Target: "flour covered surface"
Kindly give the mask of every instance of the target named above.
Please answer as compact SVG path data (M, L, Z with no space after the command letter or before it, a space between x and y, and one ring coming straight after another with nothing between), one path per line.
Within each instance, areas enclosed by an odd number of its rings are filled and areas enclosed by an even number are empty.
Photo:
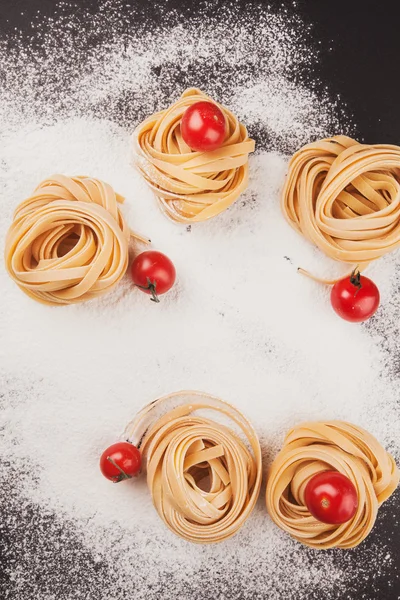
M128 273L107 295L77 305L50 307L31 301L8 276L3 260L0 266L0 455L2 519L0 523L1 589L6 600L147 599L242 599L353 598L360 588L373 599L383 584L390 599L398 578L393 540L399 535L398 491L381 507L372 533L355 551L309 550L272 524L264 505L265 476L256 508L236 535L223 543L205 546L193 545L170 532L154 510L144 477L112 485L99 472L98 461L103 449L115 442L140 408L157 397L181 389L204 390L233 404L254 425L263 451L264 474L282 446L286 432L302 421L346 420L368 430L399 462L399 376L400 256L395 251L374 262L367 271L380 288L382 303L375 316L363 326L340 321L330 307L327 288L297 274L299 266L329 279L341 276L346 271L288 226L280 210L280 198L290 154L307 142L338 134L353 135L352 118L321 83L310 84L319 53L311 29L292 11L254 6L244 12L216 2L189 20L161 5L152 21L120 1L103 1L96 12L61 2L50 20L37 15L28 34L18 32L0 41L0 191L2 202L0 233L2 248L16 208L48 175L87 176L105 181L126 200L120 209L128 227L151 238L152 248L166 253L176 266L177 282L157 305L134 287ZM147 117L172 104L189 87L198 88L234 113L256 143L256 152L249 156L249 188L225 211L204 223L176 224L162 215L152 191L131 163L132 132Z

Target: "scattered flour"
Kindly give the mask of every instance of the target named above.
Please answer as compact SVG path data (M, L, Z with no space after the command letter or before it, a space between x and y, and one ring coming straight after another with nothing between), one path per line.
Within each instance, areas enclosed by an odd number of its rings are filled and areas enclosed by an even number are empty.
M1 493L8 505L4 527L9 527L13 547L26 553L8 567L13 574L10 598L36 598L121 600L135 592L134 598L214 598L239 599L252 598L346 598L372 568L383 576L391 571L393 561L377 526L369 541L353 553L314 552L299 546L269 522L262 497L247 524L235 538L215 547L197 547L185 543L166 530L154 511L144 478L116 487L101 478L97 465L100 452L118 436L138 409L159 395L184 388L205 390L232 402L253 421L261 438L267 466L280 446L287 428L303 419L344 418L366 427L399 458L400 395L398 381L399 258L393 254L369 269L382 292L382 307L366 328L339 321L329 307L328 290L297 274L297 265L323 275L341 270L288 227L279 210L279 196L287 165L287 154L304 142L352 127L326 93L306 86L316 55L310 48L309 31L296 16L259 9L238 22L234 8L218 8L223 14L190 23L162 10L163 25L131 25L135 18L117 2L104 2L96 15L81 11L71 20L66 3L59 6L59 18L33 27L30 41L21 36L0 46L0 65L5 83L0 91L0 237L3 241L15 207L44 178L54 173L86 174L106 180L127 198L124 211L130 227L150 236L154 246L172 257L179 276L178 285L157 306L132 286L127 277L111 295L83 305L52 309L35 303L20 292L0 266L1 307L0 312L0 426L5 486ZM258 142L258 151L251 159L250 187L231 209L209 222L189 228L171 223L161 214L152 195L130 164L130 134L139 119L170 103L188 85L196 85L223 101L241 117ZM58 581L63 562L69 566L70 586ZM27 573L43 569L47 575L28 582ZM393 500L382 511L394 524ZM22 507L23 532L14 515Z

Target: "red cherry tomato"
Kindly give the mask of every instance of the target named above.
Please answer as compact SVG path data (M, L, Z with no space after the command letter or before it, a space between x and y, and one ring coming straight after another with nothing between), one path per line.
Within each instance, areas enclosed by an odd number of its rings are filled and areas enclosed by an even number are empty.
M380 295L377 286L368 278L355 271L352 275L337 282L333 286L331 292L331 304L336 313L342 318L348 321L355 322L361 322L367 320L375 313L379 306L380 300Z
M119 442L112 445L105 450L101 456L100 461L100 469L104 477L116 483L125 479L129 479L138 474L141 466L141 455L139 450L134 445L127 442Z
M133 282L144 292L151 295L154 302L159 302L158 295L166 293L174 285L176 277L176 270L171 260L165 255L157 251L145 251L137 256L134 260L131 267L131 274Z
M213 103L205 101L200 101L190 106L185 112L182 117L181 124L181 132L184 140L190 148L196 151L205 152L211 151L221 147L224 141L225 137L226 128L224 115L217 105Z
M342 474L336 471L325 471L313 476L308 483L305 490L305 501L308 509L313 516L318 520L324 523L333 524L341 524L347 522L355 515L358 505L358 500L356 488L350 480Z

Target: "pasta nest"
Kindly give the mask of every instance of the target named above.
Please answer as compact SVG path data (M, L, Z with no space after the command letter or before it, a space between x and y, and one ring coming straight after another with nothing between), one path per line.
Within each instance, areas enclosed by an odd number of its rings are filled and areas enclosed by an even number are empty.
M360 269L364 268L372 261L397 248L400 243L400 147L392 145L370 145L362 144L346 136L335 136L306 145L294 154L290 161L281 203L283 213L290 224L299 232L316 245L328 256L336 260L358 265Z
M156 510L163 521L174 533L191 542L207 544L219 542L233 536L243 524L253 509L259 495L262 475L260 445L254 429L244 416L232 406L220 400L198 392L179 392L155 401L143 409L126 429L126 436L139 446L147 473L147 481ZM195 413L203 410L216 412L231 420L241 429L245 439L225 425ZM155 415L170 402L174 407L155 420Z
M269 514L276 524L300 542L310 547L324 549L336 547L341 548L352 548L361 543L369 534L376 520L378 508L395 490L399 481L399 472L393 459L372 435L361 428L346 422L337 421L309 422L298 425L288 433L282 449L273 463L268 478L266 493L266 503ZM338 525L322 523L312 516L305 503L305 489L309 480L318 473L327 470L336 470L350 479L356 488L358 496L358 508L353 518L344 524Z
M185 91L177 102L168 108L149 117L135 129L133 136L133 161L158 199L165 214L175 221L188 223L206 220L219 214L231 205L248 186L248 155L255 150L255 142L248 137L246 128L231 111L216 102L197 89L192 88ZM198 152L191 149L182 138L180 125L182 116L188 107L201 100L205 100L216 104L224 114L226 126L226 138L222 147L211 152Z
M32 298L45 304L56 305L81 302L109 292L124 275L128 264L128 244L131 234L144 242L149 241L130 231L118 206L123 200L110 185L97 179L82 176L72 177L54 175L41 182L32 195L18 206L6 238L5 257L7 271L20 289Z

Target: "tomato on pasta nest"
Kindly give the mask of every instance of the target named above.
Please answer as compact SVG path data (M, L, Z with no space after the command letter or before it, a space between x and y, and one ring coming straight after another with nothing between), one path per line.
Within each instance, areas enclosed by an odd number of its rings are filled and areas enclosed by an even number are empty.
M356 488L349 478L336 471L324 471L317 474L310 479L305 490L305 501L308 509L313 516L318 520L324 523L331 524L341 524L346 522L353 518L357 510L358 504L358 500Z
M205 101L201 101L189 106L183 115L181 123L181 131L183 139L192 150L203 152L209 152L217 149L221 147L225 139L226 129L225 119L224 115L217 105L211 102Z

